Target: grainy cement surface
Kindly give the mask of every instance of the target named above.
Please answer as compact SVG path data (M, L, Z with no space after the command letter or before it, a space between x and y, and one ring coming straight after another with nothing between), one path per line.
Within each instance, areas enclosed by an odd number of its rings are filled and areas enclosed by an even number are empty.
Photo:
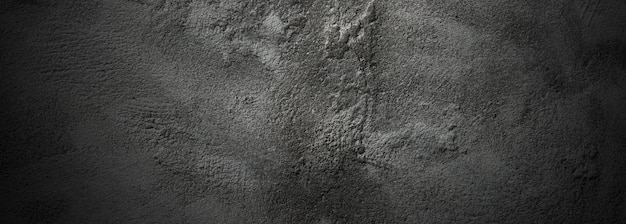
M0 218L2 223L624 223L626 212L626 2L617 0L528 1L516 0L322 0L312 1L290 0L4 0L0 2L0 150Z

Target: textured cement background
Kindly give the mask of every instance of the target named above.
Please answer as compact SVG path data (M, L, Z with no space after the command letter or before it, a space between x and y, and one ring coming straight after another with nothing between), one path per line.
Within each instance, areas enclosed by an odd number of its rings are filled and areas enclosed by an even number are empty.
M626 2L618 0L385 0L274 0L1 0L0 5L0 205L1 223L625 223L626 217Z

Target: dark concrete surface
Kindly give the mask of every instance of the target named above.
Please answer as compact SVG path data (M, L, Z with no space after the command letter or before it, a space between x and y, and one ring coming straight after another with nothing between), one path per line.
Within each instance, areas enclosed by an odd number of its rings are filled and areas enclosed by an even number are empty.
M626 3L618 0L531 1L511 0L368 0L270 1L236 0L6 0L0 2L0 205L1 223L625 223L626 206Z

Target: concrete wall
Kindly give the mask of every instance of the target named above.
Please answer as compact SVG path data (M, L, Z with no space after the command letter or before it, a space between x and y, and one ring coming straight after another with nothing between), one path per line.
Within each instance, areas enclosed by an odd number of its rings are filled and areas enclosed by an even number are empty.
M0 2L0 178L1 223L621 223L626 217L626 3L617 0L539 1L503 0L462 1L458 0L320 0L316 1L192 0L8 0Z

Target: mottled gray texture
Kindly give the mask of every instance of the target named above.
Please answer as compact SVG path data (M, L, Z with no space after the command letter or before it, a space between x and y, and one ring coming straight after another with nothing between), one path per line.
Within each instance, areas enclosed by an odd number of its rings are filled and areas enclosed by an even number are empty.
M0 131L1 223L622 223L626 216L626 2L617 0L539 1L505 0L373 0L265 1L243 0L9 0L0 2Z

